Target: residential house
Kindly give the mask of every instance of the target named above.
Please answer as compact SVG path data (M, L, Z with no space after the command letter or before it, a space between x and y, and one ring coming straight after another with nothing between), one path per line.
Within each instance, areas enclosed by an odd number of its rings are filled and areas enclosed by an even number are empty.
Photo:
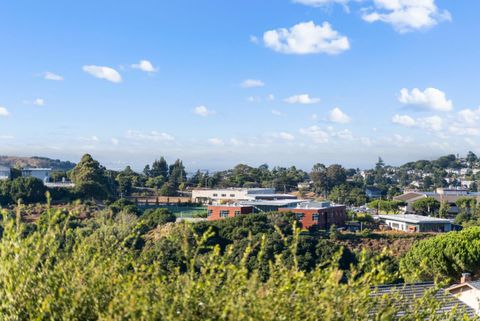
M446 290L457 298L462 302L471 308L480 316L480 280L473 281L469 273L463 273L459 284L455 284L446 289Z
M51 168L23 168L22 171L22 176L25 177L34 177L41 180L41 181L45 183L49 182L50 178L50 174L52 170Z

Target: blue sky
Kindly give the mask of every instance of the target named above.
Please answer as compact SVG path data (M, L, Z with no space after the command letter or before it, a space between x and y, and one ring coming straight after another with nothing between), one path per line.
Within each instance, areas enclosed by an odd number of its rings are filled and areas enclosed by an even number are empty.
M357 167L370 167L380 155L391 165L421 158L431 159L447 153L480 152L480 79L478 1L402 0L262 0L222 1L218 0L136 1L4 1L0 3L0 154L29 156L38 155L77 161L83 153L89 152L110 168L123 168L127 163L138 169L163 154L168 160L183 159L189 169L224 169L241 162L250 164L293 165L308 169L316 162L337 163Z

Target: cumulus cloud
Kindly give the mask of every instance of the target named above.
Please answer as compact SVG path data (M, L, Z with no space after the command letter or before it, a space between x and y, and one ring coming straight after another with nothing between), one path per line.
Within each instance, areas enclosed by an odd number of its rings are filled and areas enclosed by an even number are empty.
M313 98L308 94L299 94L301 95L296 95L289 97L285 99L285 102L292 104L315 104L320 102L320 99L318 98Z
M43 75L44 79L48 80L57 81L63 81L64 79L63 77L59 75L52 72L47 72L49 71L43 73Z
M379 21L387 23L393 26L395 30L401 33L432 27L442 21L451 21L451 14L446 10L440 10L436 5L434 0L374 0L374 8L365 10L362 18L366 21L371 23Z
M152 131L144 133L136 130L128 130L126 134L126 138L137 140L145 140L159 142L173 141L175 138L172 136L166 133L156 131Z
M0 117L5 117L10 115L10 114L7 108L3 107L0 106Z
M458 112L453 122L449 128L450 134L457 135L480 136L480 107L476 109L464 109Z
M351 118L339 108L337 107L336 107L329 112L328 120L332 122L346 124L351 122Z
M453 108L453 102L447 99L445 93L440 90L435 88L430 87L422 91L416 87L410 91L405 88L401 89L399 97L399 101L404 104L408 105L417 106L426 109L445 112L446 111L451 111Z
M137 69L143 71L153 73L151 72L156 72L157 70L150 61L146 60L140 60L140 62L136 64L132 64L131 66L133 69Z
M433 116L415 119L410 116L406 115L399 115L397 114L393 116L391 122L406 127L414 127L431 131L437 132L442 130L444 126L444 121L441 117L437 116Z
M330 137L329 133L323 130L318 126L314 125L307 128L301 128L299 131L301 134L311 138L314 142L319 143L325 143L329 141L329 137Z
M262 87L265 85L263 81L255 79L246 79L248 80L244 80L241 84L241 87L245 88L249 88Z
M412 127L416 125L416 120L411 117L407 115L401 115L397 114L395 115L394 115L391 121L392 121L392 123L398 124L407 127Z
M194 113L197 115L204 117L215 114L215 111L209 110L206 106L202 105L194 108Z
M86 65L84 66L83 67L83 71L97 78L107 80L111 82L118 83L122 81L121 75L114 69L109 67L103 66L90 65Z
M338 54L350 49L349 41L347 37L343 36L333 29L329 23L325 22L321 25L317 25L312 21L297 24L289 29L283 28L268 31L264 33L263 38L265 46L277 52L288 54L318 54L322 53L331 55Z
M211 138L209 139L208 140L209 144L216 146L222 146L224 145L224 141L222 139L218 138Z

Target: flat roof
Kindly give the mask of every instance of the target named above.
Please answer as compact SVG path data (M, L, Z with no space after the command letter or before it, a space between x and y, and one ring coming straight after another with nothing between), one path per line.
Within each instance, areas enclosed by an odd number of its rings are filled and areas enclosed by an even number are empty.
M452 223L452 221L448 219L438 218L434 217L426 216L411 214L398 214L396 215L379 215L380 218L386 220L391 220L396 221L416 224L423 223Z
M278 207L305 202L305 200L291 199L289 200L265 200L247 201L243 201L240 203L244 205L257 206L280 206Z
M51 168L36 168L26 167L28 168L23 168L22 171L50 171L53 169Z

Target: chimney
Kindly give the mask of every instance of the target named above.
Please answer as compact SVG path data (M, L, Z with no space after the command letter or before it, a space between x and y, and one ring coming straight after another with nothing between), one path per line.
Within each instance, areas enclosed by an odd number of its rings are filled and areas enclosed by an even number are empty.
M472 281L471 274L469 273L462 273L462 275L460 281L461 284Z

